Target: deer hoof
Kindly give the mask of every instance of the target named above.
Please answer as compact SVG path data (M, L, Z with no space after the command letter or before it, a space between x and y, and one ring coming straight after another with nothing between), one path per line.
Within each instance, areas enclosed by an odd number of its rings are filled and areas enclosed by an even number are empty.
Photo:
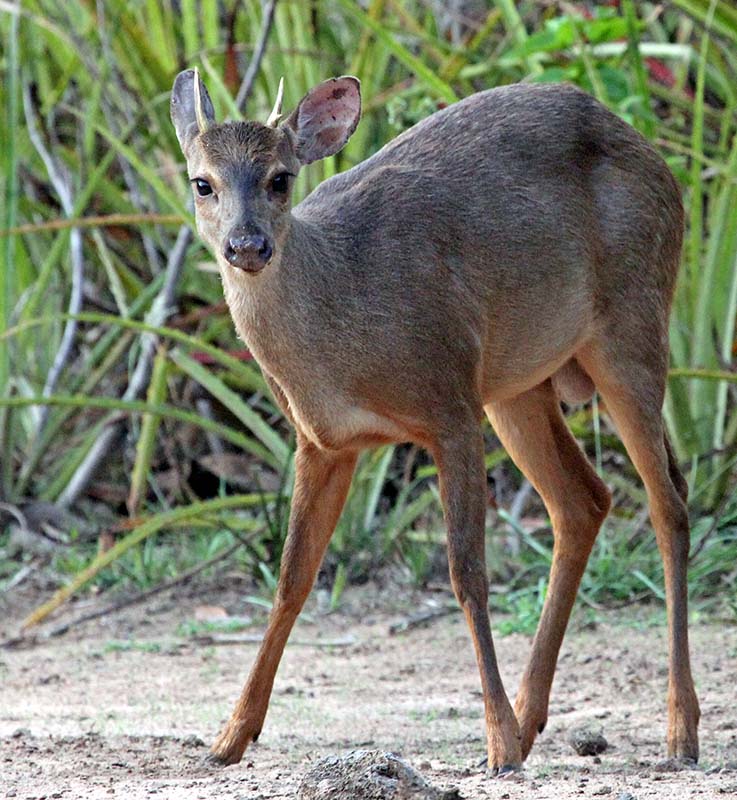
M208 763L225 766L235 764L240 762L248 744L254 741L258 738L258 733L251 735L243 735L242 731L233 732L227 727L215 741L207 758Z
M216 754L212 752L210 752L203 756L201 760L202 765L208 767L219 767L227 764Z
M521 773L522 769L521 765L505 764L504 766L491 768L489 772L492 777L498 779L509 779L517 776Z
M204 757L204 762L210 766L226 766L239 763L244 752L236 749L229 750L213 746L209 754Z
M698 762L699 754L699 746L697 737L680 739L669 742L668 751L669 760L674 760L686 766L690 766L694 765Z
M685 764L692 764L698 762L699 754L698 725L700 714L699 706L695 693L691 692L683 701L677 704L673 701L670 705L668 739L668 756Z

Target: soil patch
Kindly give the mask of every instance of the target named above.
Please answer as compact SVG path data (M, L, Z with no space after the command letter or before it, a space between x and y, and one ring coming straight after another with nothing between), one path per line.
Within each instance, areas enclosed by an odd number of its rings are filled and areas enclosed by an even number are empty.
M577 629L575 621L564 644L553 690L549 723L537 742L523 772L493 780L481 765L485 752L482 701L470 638L461 614L440 615L425 626L389 636L390 626L406 611L427 606L428 598L415 594L402 598L403 609L382 607L380 594L366 588L345 598L347 613L319 616L313 599L313 618L300 620L284 656L263 733L238 765L219 769L203 762L206 749L230 711L256 652L257 643L192 635L186 626L202 603L218 603L217 592L192 591L83 626L62 637L0 652L0 797L39 798L250 798L295 798L305 776L321 759L364 748L399 754L440 792L458 788L462 798L618 798L628 792L635 800L737 797L737 631L734 626L698 623L692 627L694 667L702 708L702 759L698 769L669 769L665 754L667 668L665 627L637 611L617 612L595 628ZM497 650L508 693L513 696L531 643L526 635L496 636ZM609 746L598 756L577 756L568 740L571 730L583 727L602 731ZM254 613L244 607L237 589L220 588L220 600L231 614ZM4 617L6 635L21 615ZM262 619L257 616L249 635L262 631Z

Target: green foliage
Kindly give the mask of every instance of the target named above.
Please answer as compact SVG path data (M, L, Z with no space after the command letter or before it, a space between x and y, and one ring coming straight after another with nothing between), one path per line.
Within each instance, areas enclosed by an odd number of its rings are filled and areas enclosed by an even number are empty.
M243 360L206 253L196 241L188 245L174 298L181 316L170 325L161 304L180 224L191 224L183 162L168 115L168 95L175 73L186 66L201 67L220 118L241 116L233 100L260 33L262 7L259 0L155 2L25 0L0 7L0 33L4 40L0 87L3 207L0 279L0 495L11 504L34 498L67 503L96 443L112 425L121 431L91 494L109 498L115 514L141 513L113 555L82 569L91 554L81 545L57 561L57 568L108 581L125 578L141 585L162 579L188 562L179 549L204 557L197 535L178 548L176 536L153 538L166 527L202 527L227 517L230 529L264 527L247 554L251 571L272 586L284 538L291 486L291 433L271 400L254 361ZM699 603L723 588L726 565L735 563L732 487L737 416L731 389L737 298L737 14L727 0L676 0L668 7L623 0L619 9L595 4L590 16L562 4L492 2L477 28L456 39L422 0L315 0L281 0L245 114L265 120L281 76L286 76L286 109L328 74L355 73L362 80L365 118L341 154L307 168L297 187L298 200L325 178L367 157L394 135L445 104L477 90L518 80L573 81L594 94L654 141L683 185L688 220L683 270L672 322L672 376L666 409L668 426L680 459L690 463L697 531L709 533L694 560L692 592ZM428 576L443 528L430 466L406 471L407 449L389 448L364 456L331 548L334 606L347 582L363 579L388 558L402 565L416 582ZM582 594L593 605L626 602L663 584L651 535L631 537L626 519L598 541ZM500 573L520 576L500 602L528 629L538 614L546 588L550 544L525 534L517 561L500 551ZM594 413L575 428L602 460L610 444ZM154 336L157 344L154 373L134 392L130 388ZM59 219L110 215L110 225L49 227ZM74 290L83 291L85 314L68 316ZM56 380L49 380L68 336L72 344ZM222 463L233 454L245 454L234 471ZM490 470L506 458L496 450L487 458ZM83 287L72 276L82 254ZM243 491L248 504L231 503L233 491ZM135 218L135 224L121 225L111 214Z

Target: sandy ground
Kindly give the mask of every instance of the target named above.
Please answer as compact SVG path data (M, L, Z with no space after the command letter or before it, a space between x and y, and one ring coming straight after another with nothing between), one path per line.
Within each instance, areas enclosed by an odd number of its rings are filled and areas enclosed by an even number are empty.
M207 746L228 714L256 652L254 643L217 644L194 639L180 628L204 599L194 590L181 597L165 599L78 628L62 637L0 651L0 797L39 798L294 798L302 776L321 757L357 748L376 748L401 754L430 781L443 788L458 787L463 798L609 798L620 800L737 797L737 628L713 623L692 626L694 665L702 709L702 758L698 769L672 771L664 763L666 640L664 626L653 623L654 611L610 612L596 628L578 629L575 619L564 646L553 691L550 720L521 773L503 780L490 778L479 764L484 756L482 705L475 660L462 616L455 613L397 635L388 635L389 625L404 613L396 604L388 610L377 596L368 604L346 602L347 612L300 621L286 650L262 736L237 766L213 769L202 762ZM497 637L497 650L508 692L513 696L530 643L527 636ZM598 759L577 756L567 742L567 732L585 723L601 728L610 746ZM0 634L9 635L18 623L7 603L0 621ZM404 609L422 607L429 598L417 594L404 601ZM244 611L232 591L229 611ZM263 630L258 616L249 634Z

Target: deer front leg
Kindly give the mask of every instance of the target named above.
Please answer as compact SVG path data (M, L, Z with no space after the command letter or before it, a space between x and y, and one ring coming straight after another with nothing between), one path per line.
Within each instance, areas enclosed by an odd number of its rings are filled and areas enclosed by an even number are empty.
M345 501L355 466L356 454L326 452L299 437L295 461L296 471L288 534L283 552L276 596L266 632L246 684L230 719L211 748L211 759L224 764L239 763L248 744L258 738L265 718L276 672L291 629L309 593Z
M484 701L487 738L488 766L495 774L518 768L522 761L519 725L504 690L496 659L488 614L488 581L485 562L485 545L486 476L483 457L483 441L480 428L475 420L469 420L466 426L456 425L456 433L438 444L433 451L439 470L441 494L448 531L448 554L451 582L470 628L480 673Z

